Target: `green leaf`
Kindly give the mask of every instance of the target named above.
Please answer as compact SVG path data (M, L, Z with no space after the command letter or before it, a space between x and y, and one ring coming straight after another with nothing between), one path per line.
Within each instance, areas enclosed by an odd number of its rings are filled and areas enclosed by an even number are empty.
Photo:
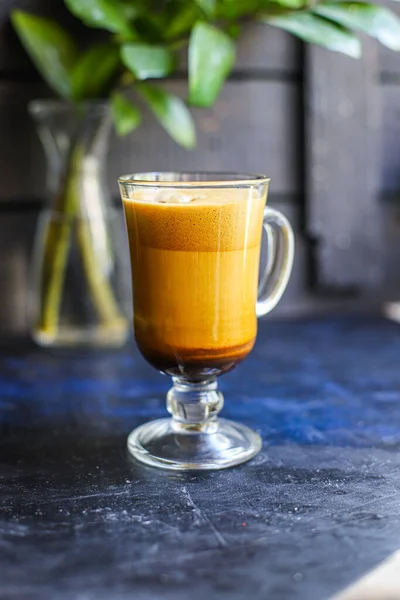
M71 88L70 71L76 60L77 50L73 41L67 33L55 22L49 19L33 15L16 9L11 14L12 23L21 41L36 67L51 88L62 97L67 98L71 97Z
M169 15L169 24L165 31L165 39L172 40L188 33L192 28L199 17L199 13L198 6L190 2L185 2L174 15Z
M311 3L311 0L221 0L217 5L217 14L220 18L237 19L241 17L249 16L252 18L256 17L261 14L268 15L273 15L279 13L279 7L291 8L296 10L299 9L304 8Z
M136 31L141 35L136 40L151 44L156 44L163 40L166 26L160 15L146 11L146 13L138 17L135 22Z
M395 14L386 8L362 2L326 2L316 6L313 12L334 21L347 28L363 32L375 38L384 45L393 50L400 51L400 20Z
M133 43L124 45L121 47L121 59L124 64L137 78L142 80L150 78L161 78L167 75L173 71L175 65L174 54L161 46L154 46L146 44Z
M127 135L137 128L141 121L141 114L138 108L121 94L116 92L111 95L111 112L117 134L121 136Z
M241 31L241 26L236 22L231 22L227 27L227 32L230 37L234 40L236 40L239 38Z
M134 0L132 3L132 0L121 0L121 9L124 15L125 19L132 21L149 11L148 10L148 3L146 6L146 0Z
M225 79L233 67L235 56L235 46L232 40L224 33L213 26L200 21L195 26L190 37L189 48L189 102L195 105L207 107L213 104L221 90Z
M215 12L216 6L216 0L195 0L197 5L202 9L207 16L213 16Z
M312 13L303 12L301 13L295 13L274 17L265 18L264 21L272 25L285 30L295 35L304 41L322 46L330 50L340 52L354 58L359 58L361 55L361 46L360 42L350 31Z
M217 10L218 16L222 18L235 19L247 15L251 15L257 12L261 7L261 0L221 0L217 5Z
M277 5L296 10L306 7L307 3L307 0L275 0L275 1ZM272 6L270 2L268 7L268 5L267 5L263 8L267 10L272 8Z
M121 4L119 0L64 0L66 5L70 12L78 18L85 24L90 27L100 28L114 33L118 33L124 36L130 36L133 32L126 18L126 8Z
M72 95L75 100L92 99L101 96L104 92L111 79L116 72L120 60L118 47L111 44L100 44L92 47L81 55L73 68L71 77L72 81Z
M137 90L147 103L155 116L164 128L177 143L188 149L194 147L195 143L195 128L192 116L189 110L181 99L154 86L149 84L137 84Z

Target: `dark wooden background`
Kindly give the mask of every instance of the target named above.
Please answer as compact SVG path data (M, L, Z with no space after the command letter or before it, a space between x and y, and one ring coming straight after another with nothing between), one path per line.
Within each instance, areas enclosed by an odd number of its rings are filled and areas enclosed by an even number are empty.
M189 153L175 145L147 113L141 128L125 140L112 140L109 167L110 186L116 195L116 177L121 173L142 170L235 170L267 173L272 179L270 203L288 215L296 231L297 247L295 268L287 293L275 313L282 316L341 309L375 310L385 298L400 299L400 227L400 55L380 48L372 41L366 39L364 57L360 62L317 48L306 47L289 35L264 25L251 25L246 28L240 41L237 64L214 109L195 111L198 134L198 147ZM27 100L48 94L17 41L8 22L9 9L16 6L55 16L80 34L80 26L65 13L61 0L3 0L0 4L0 331L22 333L26 330L26 296L29 261L36 218L44 199L44 157L26 110ZM165 83L168 88L184 97L187 87L182 77ZM400 4L390 6L400 14Z

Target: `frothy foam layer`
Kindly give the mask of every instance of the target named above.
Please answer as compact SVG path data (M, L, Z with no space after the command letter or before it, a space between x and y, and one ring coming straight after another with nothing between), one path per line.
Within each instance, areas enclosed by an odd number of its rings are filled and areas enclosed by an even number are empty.
M213 251L236 250L260 245L262 215L265 203L265 193L261 196L256 188L244 189L227 189L219 188L195 190L179 190L147 188L132 191L132 197L123 198L128 229L131 235L137 236L136 243L145 246L162 249L194 251Z
M191 188L174 189L166 187L148 187L138 188L130 188L123 197L124 202L142 202L156 204L180 204L184 205L191 204L214 204L229 203L246 200L256 200L265 195L265 191L262 195L257 188L220 188L200 189L198 188L191 190Z

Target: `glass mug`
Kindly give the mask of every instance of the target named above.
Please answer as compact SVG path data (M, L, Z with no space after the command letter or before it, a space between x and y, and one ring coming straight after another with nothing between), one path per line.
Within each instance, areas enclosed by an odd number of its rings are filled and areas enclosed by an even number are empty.
M128 437L128 450L135 458L147 464L176 470L219 469L239 464L255 456L261 448L261 437L248 427L217 417L223 405L223 397L217 388L217 377L232 369L250 353L256 339L257 318L273 310L285 290L293 264L294 250L293 232L287 219L277 211L265 206L269 181L265 176L221 173L189 173L155 172L121 176L119 181L129 240L133 285L135 338L138 348L146 360L159 371L172 376L173 386L167 394L167 408L172 417L147 423L134 430ZM265 270L259 278L260 249L263 228L268 238L268 257Z

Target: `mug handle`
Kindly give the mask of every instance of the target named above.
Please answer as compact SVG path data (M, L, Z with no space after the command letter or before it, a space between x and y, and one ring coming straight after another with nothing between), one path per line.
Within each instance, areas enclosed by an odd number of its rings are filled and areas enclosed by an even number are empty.
M294 253L294 236L292 228L286 217L278 211L267 206L264 211L263 226L267 235L268 245L268 255L266 267L260 279L258 290L258 299L256 307L256 313L257 317L263 316L270 312L277 304L282 296L288 282L293 265Z

